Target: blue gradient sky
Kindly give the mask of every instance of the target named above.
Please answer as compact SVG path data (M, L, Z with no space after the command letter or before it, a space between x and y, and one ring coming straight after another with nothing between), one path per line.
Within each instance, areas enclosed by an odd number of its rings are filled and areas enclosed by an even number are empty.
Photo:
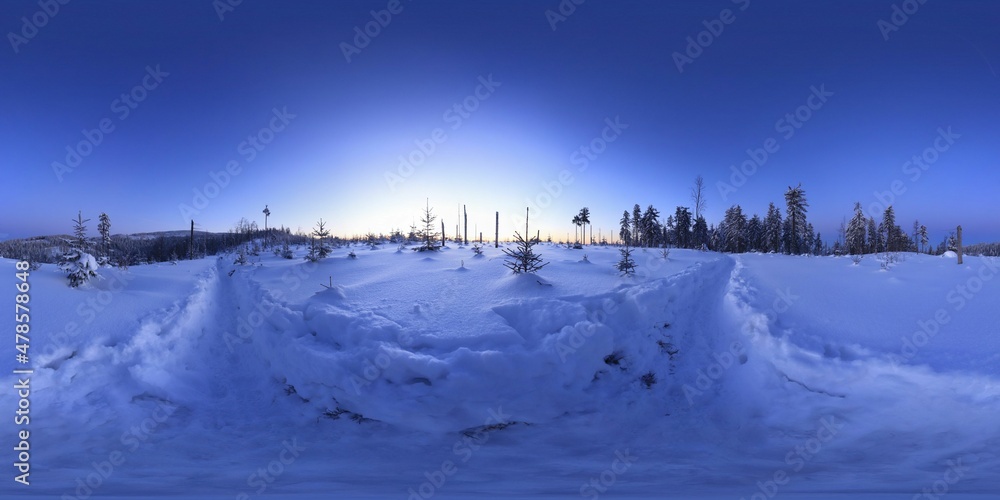
M1000 75L1000 2L986 1L929 1L885 40L876 23L893 15L892 0L817 2L779 1L585 2L552 29L545 12L560 2L401 2L402 10L348 63L341 46L390 2L245 1L220 19L209 0L166 2L73 2L63 6L27 43L0 48L4 194L0 232L10 237L67 232L78 209L95 221L101 210L111 215L114 233L182 229L187 223L181 204L193 205L193 195L234 160L240 171L194 217L200 229L224 231L243 216L263 224L262 207L271 206L270 223L308 230L322 216L337 235L404 228L418 218L426 197L452 233L459 203L468 205L471 226L491 235L495 210L501 211L501 235L509 236L529 203L536 212L532 226L558 239L573 231L570 219L584 205L591 207L595 231L615 232L623 209L652 203L665 213L689 202L693 177L706 178L709 223L716 223L731 203L762 215L771 200L783 207L783 190L801 181L811 204L809 218L829 242L856 200L868 207L897 180L906 190L894 200L898 221L907 231L917 217L929 227L935 244L955 225L963 224L967 241L1000 241L995 199L1000 185ZM726 8L736 19L679 73L672 57ZM61 182L51 167L105 118L115 127ZM723 197L717 186L770 137L780 146L741 187ZM787 140L775 122L806 103L815 85L834 94ZM390 186L385 177L440 127L446 139L407 178ZM903 171L905 161L933 146L941 127L960 135L917 180ZM609 118L628 125L582 172L572 154L599 137ZM150 65L170 74L124 117L114 101L141 83ZM270 123L275 109L296 115L251 161L242 143ZM0 29L20 34L23 22L41 9L35 1L0 3ZM548 204L544 192L566 170L574 176ZM489 75L499 85L484 99L466 100ZM463 101L478 107L460 120L446 111Z

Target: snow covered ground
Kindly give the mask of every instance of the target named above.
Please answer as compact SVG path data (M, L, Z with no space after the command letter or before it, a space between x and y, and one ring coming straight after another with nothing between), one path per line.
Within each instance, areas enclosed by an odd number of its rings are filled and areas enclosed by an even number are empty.
M81 289L68 289L63 275L50 264L32 273L32 484L28 489L7 478L0 487L2 498L180 497L193 498L356 498L601 497L700 498L906 498L997 498L1000 476L1000 262L971 256L959 267L953 259L910 254L886 272L871 256L855 266L848 258L715 253L636 251L639 276L621 279L612 266L619 256L615 248L570 249L544 245L539 250L550 264L535 275L512 276L491 245L481 257L455 245L436 254L356 247L356 260L343 247L318 264L263 255L250 266L234 266L232 257L100 271L103 279ZM0 407L16 408L15 377L4 376ZM18 426L5 417L1 432L12 439ZM13 280L13 260L0 260L9 280ZM3 358L4 374L16 368L12 354Z

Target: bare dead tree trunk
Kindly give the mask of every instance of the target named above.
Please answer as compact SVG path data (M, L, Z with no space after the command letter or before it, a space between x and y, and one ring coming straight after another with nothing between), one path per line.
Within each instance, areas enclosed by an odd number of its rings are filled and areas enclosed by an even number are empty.
M499 232L499 213L497 210L496 215L496 221L495 244L495 248L498 248L499 236L498 238Z
M701 216L701 212L705 209L704 184L704 178L699 174L695 179L695 184L692 190L692 200L694 203L695 215L695 219Z
M960 224L957 228L957 263L961 266L963 263L963 255L962 232L962 228Z
M446 244L446 240L445 225L443 220L442 218L441 224L442 232L441 230L442 244L442 248L444 248Z
M194 221L191 219L190 239L189 246L189 260L193 260L194 256Z

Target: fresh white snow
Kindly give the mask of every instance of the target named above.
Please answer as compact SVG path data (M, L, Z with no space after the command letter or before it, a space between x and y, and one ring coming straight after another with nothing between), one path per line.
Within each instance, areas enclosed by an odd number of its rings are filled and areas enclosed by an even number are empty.
M158 496L229 498L497 497L806 498L909 498L944 488L955 498L992 498L1000 489L1000 308L1000 262L968 255L961 267L953 259L911 254L885 271L871 255L855 266L849 258L715 253L673 250L665 261L657 250L636 250L639 276L624 279L612 268L619 255L615 248L539 247L548 265L536 275L512 276L491 244L480 257L453 244L439 253L420 253L393 247L341 249L317 264L263 254L249 266L233 266L231 257L99 271L103 279L73 290L55 265L32 272L32 487L5 480L0 495L63 498ZM0 407L16 408L16 393L0 391ZM14 435L16 425L5 417L4 435ZM5 374L16 368L12 355L4 359ZM12 280L13 260L0 263Z

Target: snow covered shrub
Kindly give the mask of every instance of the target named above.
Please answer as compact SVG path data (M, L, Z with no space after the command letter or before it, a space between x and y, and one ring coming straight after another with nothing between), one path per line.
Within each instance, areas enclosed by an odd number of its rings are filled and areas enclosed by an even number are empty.
M117 260L117 267L123 271L127 271L130 266L135 264L138 260L136 255L134 251L122 251Z
M670 249L665 247L661 249L661 257L665 260L669 259Z
M356 259L357 257L357 256L353 250L351 250L348 255L349 258Z
M234 261L234 264L239 265L246 265L247 261L244 247L241 246L237 251L237 255Z
M892 261L888 253L884 253L876 255L876 259L880 264L880 268L883 270L889 270L892 263Z
M656 377L654 372L650 371L643 375L642 375L640 379L644 386L648 389L655 385L657 381Z
M859 265L863 258L863 256L859 254L854 254L856 255L851 255L851 259L854 265Z
M333 409L328 409L323 412L323 416L327 418L336 420L340 418L340 416L346 413L350 413L348 411L343 409L338 406L337 408Z
M679 349L671 342L668 342L663 340L658 340L657 344L662 352L668 355L672 360L675 355L679 353ZM670 338L669 334L667 338Z
M67 273L70 287L77 287L87 282L90 278L97 277L98 264L94 256L90 254L77 249L73 249L60 257L60 268Z
M620 352L616 351L604 357L603 362L610 366L620 366L624 358Z
M483 254L482 245L478 244L474 244L472 247L472 251L477 255L481 255Z
M294 256L287 239L283 243L281 250L281 257L288 259L293 259Z
M885 253L878 254L876 258L880 263L880 268L884 270L888 270L893 266L891 265L898 263L901 259L901 255L897 252L883 252Z

